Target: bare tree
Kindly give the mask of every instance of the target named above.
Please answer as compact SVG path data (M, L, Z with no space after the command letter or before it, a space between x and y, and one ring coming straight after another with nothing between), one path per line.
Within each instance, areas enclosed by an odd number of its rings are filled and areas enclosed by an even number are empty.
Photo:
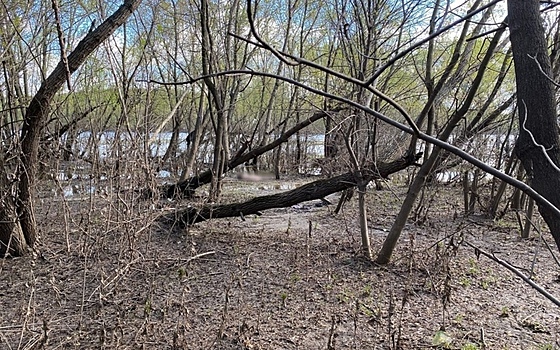
M376 259L378 263L384 264L388 263L408 217L412 209L414 202L418 196L427 176L429 175L440 154L441 148L436 147L422 166L419 172L416 176L409 190L397 217ZM481 63L478 73L469 89L467 97L463 102L461 106L451 117L447 123L447 125L439 137L442 140L447 140L458 123L465 115L469 110L474 97L479 88L491 57L500 40L501 36L505 30L505 26L495 33L493 38Z
M84 63L88 56L118 28L124 23L140 4L142 0L125 0L123 4L106 20L96 28L87 34L67 57L63 57L57 66L41 85L25 112L24 121L21 131L21 155L18 160L16 172L17 176L12 183L7 183L8 179L4 177L1 182L0 223L0 254L22 255L26 252L25 247L33 248L37 238L37 229L33 207L39 143L44 126L50 110L51 103L56 94L69 79L69 75L76 71ZM7 173L5 158L2 163L4 173ZM16 246L11 244L17 242Z

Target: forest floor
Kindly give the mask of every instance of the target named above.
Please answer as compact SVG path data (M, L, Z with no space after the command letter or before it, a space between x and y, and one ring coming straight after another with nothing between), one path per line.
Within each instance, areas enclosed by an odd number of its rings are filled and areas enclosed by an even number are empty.
M438 185L429 187L415 216L409 219L390 264L381 267L361 257L356 197L349 201L340 214L334 214L338 194L328 197L335 205L319 207L312 201L288 208L269 210L258 216L211 220L186 229L159 224L158 216L186 204L167 201L140 201L132 194L101 193L77 198L44 193L36 208L41 229L41 243L33 256L0 260L0 349L391 349L560 349L560 309L501 265L482 255L478 256L468 243L507 261L555 296L560 298L560 268L544 243L553 241L546 230L542 238L533 230L530 238L522 241L514 214L497 221L462 216L462 195L458 187ZM378 251L406 194L406 187L388 183L385 190L368 192L369 221L373 250ZM245 183L227 179L223 201L241 200L290 188L307 179L284 182Z

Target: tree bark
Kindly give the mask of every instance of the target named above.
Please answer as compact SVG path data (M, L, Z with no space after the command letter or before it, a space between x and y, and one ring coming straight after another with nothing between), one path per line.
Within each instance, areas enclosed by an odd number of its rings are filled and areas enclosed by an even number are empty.
M21 132L21 159L17 169L18 189L14 200L5 200L1 202L0 212L9 216L13 209L17 213L16 222L0 220L0 240L2 246L7 246L14 228L20 225L25 241L20 243L32 248L36 240L37 230L33 209L34 185L37 169L38 150L40 137L49 113L52 100L56 94L67 80L69 75L75 72L85 61L92 52L119 27L124 23L140 4L142 0L125 0L123 4L108 18L98 27L85 36L75 49L66 59L62 59L54 70L41 85L31 102L26 111ZM12 194L9 188L1 188L4 198L10 197ZM25 253L25 249L18 251L14 251L12 255L21 255Z
M552 78L552 72L538 0L508 0L508 14L511 42L515 67L520 134L515 149L516 155L520 159L529 179L530 185L540 194L558 208L560 207L560 171L557 167L560 163L560 144L555 101L554 88L549 78ZM560 218L547 208L539 205L539 210L550 230L560 250Z
M4 190L0 199L0 256L5 256L8 254L12 256L18 256L23 254L27 251L27 246L21 227L17 218L16 208L12 194L16 190L11 187L13 185L7 175L6 166L4 159L4 155L0 153L0 169L3 169L0 173L0 187Z
M177 217L180 217L180 222L185 225L189 225L210 219L217 218L232 217L244 215L257 214L261 211L274 208L279 208L291 206L303 202L323 198L333 193L339 192L357 185L357 182L361 177L366 183L374 179L385 178L391 174L402 170L415 163L421 157L422 153L415 154L417 155L408 154L390 163L379 163L375 172L373 166L369 167L368 171L362 171L362 173L352 172L346 173L332 178L315 181L290 191L272 195L257 197L245 202L214 206L205 206L199 209L192 207L183 210L178 213L174 213L164 218L165 219L173 220Z

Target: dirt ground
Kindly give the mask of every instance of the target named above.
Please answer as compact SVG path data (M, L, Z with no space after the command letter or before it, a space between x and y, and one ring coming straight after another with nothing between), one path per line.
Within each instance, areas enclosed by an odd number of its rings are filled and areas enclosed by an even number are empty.
M211 220L186 229L160 224L157 217L187 203L141 201L132 193L116 193L104 191L64 199L55 191L43 195L37 207L42 239L35 256L0 260L0 349L430 349L560 349L560 309L498 263L477 254L465 241L511 263L552 294L560 298L560 268L544 243L554 244L546 230L543 239L534 231L529 240L521 240L514 215L498 221L463 217L460 191L453 186L431 187L418 211L426 220L409 220L390 265L378 266L360 257L360 241L354 197L340 214L334 214L335 205L320 207L313 201L289 208L265 211L262 216ZM379 249L405 196L406 187L391 185L383 191L370 190L368 197L371 236L374 252ZM273 193L298 183L243 183L231 180L226 183L225 200ZM328 198L336 204L337 194Z

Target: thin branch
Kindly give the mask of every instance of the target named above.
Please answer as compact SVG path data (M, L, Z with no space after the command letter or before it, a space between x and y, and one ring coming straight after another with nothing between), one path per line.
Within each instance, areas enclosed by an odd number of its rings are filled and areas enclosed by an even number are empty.
M523 130L525 130L529 135L534 145L538 148L540 148L543 154L552 167L558 172L560 172L560 168L554 163L550 157L547 152L547 151L551 149L547 149L541 144L537 143L537 142L534 136L531 131L526 128L527 112L527 108L524 100L522 100L523 105L524 109L524 116L522 126Z
M479 13L489 8L502 1L503 0L495 0L478 9L468 13L463 17L433 33L422 40L413 45L397 54L393 58L388 61L373 74L364 84L370 85L388 68L394 64L397 61L408 54L431 40L447 31L456 26L456 25L465 21Z
M500 26L496 28L479 34L472 37L466 39L467 42L478 39L478 38L483 37L496 32L506 27L507 27L507 23L504 21Z
M493 254L487 252L472 244L467 241L465 241L466 244L474 249L476 256L483 255L503 266L509 270L522 279L532 287L538 292L554 303L555 305L560 307L560 301L547 291L543 288L537 284L516 268L510 264L508 262L497 257Z
M536 55L534 56L527 54L528 57L534 60L538 67L540 72L546 77L546 79L550 81L554 86L559 87L560 87L560 83L557 82L552 79L549 75L544 72L540 63L536 57Z
M61 57L61 62L65 65L67 86L69 91L71 90L71 79L70 81L71 74L68 63L68 60L65 45L66 47L64 35L61 25L60 17L59 8L58 4L56 0L52 0L52 6L54 13L57 32L60 49Z
M250 26L251 32L258 42L266 49L270 51L279 59L284 63L291 66L295 66L301 64L298 62L290 61L283 55L260 37L256 29L254 22L254 16L251 4L251 0L247 0L247 14Z
M284 56L296 61L298 64L302 64L314 68L341 79L352 84L355 84L363 88L372 93L387 103L398 111L417 135L419 129L411 116L406 111L406 110L393 99L375 88L361 80L349 76L329 68L308 60L282 51L277 51ZM250 40L233 33L227 33L230 35L249 44L253 45L260 48L266 49L269 47Z

